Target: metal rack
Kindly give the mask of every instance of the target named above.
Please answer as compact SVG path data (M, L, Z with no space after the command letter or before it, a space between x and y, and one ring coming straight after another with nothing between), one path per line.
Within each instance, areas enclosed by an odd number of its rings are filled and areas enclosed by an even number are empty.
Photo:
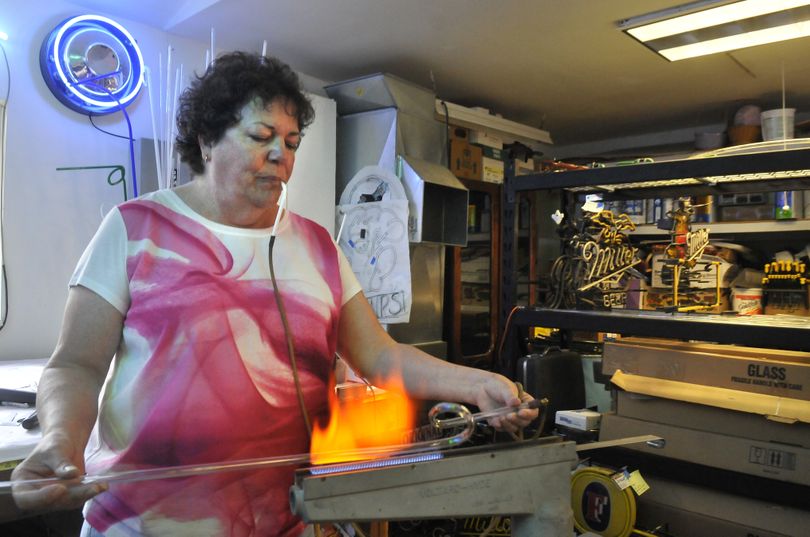
M500 330L505 328L507 319L516 303L515 246L516 199L519 192L542 190L581 194L599 192L612 199L637 199L737 192L759 192L769 190L810 190L810 148L772 152L636 164L626 166L515 176L513 162L507 161L505 167L504 199L502 205L501 303ZM592 330L636 335L695 339L744 345L810 351L810 322L786 321L773 318L764 319L652 312L550 310L546 309L525 309L516 311L511 320L513 326L540 326L563 329ZM505 341L512 339L507 333Z
M529 175L521 175L517 181L511 174L506 182L505 194L507 202L514 202L515 194L522 191L563 189L579 193L600 192L608 198L623 199L635 199L657 197L676 197L682 195L698 195L727 192L759 192L769 190L798 190L810 187L810 148L772 152L645 163L631 165Z
M532 326L596 332L619 333L630 336L664 337L677 339L706 341L755 347L780 349L810 352L810 319L785 316L747 316L713 315L690 313L669 313L654 311L624 310L602 311L561 310L541 308L526 308L515 311L509 323L511 331Z

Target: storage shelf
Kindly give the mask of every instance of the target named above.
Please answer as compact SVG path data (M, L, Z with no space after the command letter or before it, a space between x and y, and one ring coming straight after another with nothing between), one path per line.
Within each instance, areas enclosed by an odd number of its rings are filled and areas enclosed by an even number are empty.
M692 223L692 230L708 228L713 236L720 234L741 234L806 232L810 231L810 220L770 220L766 221L728 222L698 223ZM636 225L636 230L629 233L631 235L669 235L670 231L657 228L654 224Z
M661 337L677 339L706 341L746 346L803 351L810 351L810 318L775 315L742 316L699 313L669 313L653 311L625 310L599 311L561 310L537 308L531 309L524 308L515 311L512 322L517 327L538 326L571 330L607 332L636 336Z
M468 244L472 242L480 242L487 243L491 242L492 238L490 233L468 233L467 238Z
M703 195L724 192L757 192L769 190L800 190L810 188L810 148L783 151L636 164L620 167L590 169L519 176L507 181L507 195L511 203L516 192L539 190L563 189L579 193L602 193L605 199L640 199L658 197L677 197L683 195Z
M490 233L468 233L467 237L468 245L471 243L491 243L492 238ZM520 229L517 234L519 238L529 238L529 231L525 229Z
M516 201L518 193L542 190L563 190L570 196L592 192L601 193L605 199L642 199L742 192L758 192L780 190L810 190L810 141L802 140L793 147L781 149L773 144L739 149L740 153L651 163L519 176L514 177L514 163L507 162L502 213L504 232L501 244L501 278L500 325L503 330L509 317L514 325L617 333L629 335L709 341L757 347L810 351L810 318L779 316L757 316L715 315L703 313L669 313L637 310L587 311L536 309L511 310L517 302L517 266L515 230ZM810 232L810 220L741 222L718 222L694 227L709 227L713 236L743 234L755 240L758 234L784 239L787 235ZM516 334L504 334L505 347L502 360L510 360L517 350L515 346ZM645 225L634 234L666 238L669 232ZM749 150L764 150L758 153L741 154Z

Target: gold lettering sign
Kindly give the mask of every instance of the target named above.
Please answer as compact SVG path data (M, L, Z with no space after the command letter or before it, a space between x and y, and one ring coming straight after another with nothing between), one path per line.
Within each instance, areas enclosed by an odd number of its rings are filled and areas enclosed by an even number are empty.
M639 249L628 244L619 244L601 245L594 241L588 241L581 246L581 254L586 266L586 274L584 285L578 288L581 292L607 280L617 279L627 270L641 261L635 257Z
M687 249L686 256L687 260L697 259L701 257L705 248L709 242L709 231L706 227L695 231L688 232L686 237L687 245Z

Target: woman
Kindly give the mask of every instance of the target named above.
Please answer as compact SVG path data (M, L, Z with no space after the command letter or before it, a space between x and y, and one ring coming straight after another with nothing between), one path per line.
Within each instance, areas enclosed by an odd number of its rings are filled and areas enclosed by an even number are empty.
M71 283L60 340L40 382L37 406L44 438L31 455L13 471L15 480L52 476L67 478L92 473L264 457L308 452L307 417L325 413L329 374L336 351L373 383L383 385L390 374L401 373L407 390L415 397L467 402L485 409L520 403L515 385L499 375L452 365L393 341L379 325L347 263L324 228L287 211L275 225L282 186L290 177L303 130L313 119L313 109L301 91L297 76L282 62L242 53L223 55L181 96L177 148L194 173L193 181L174 190L159 191L125 203L109 213L79 263ZM15 499L21 509L62 508L86 502L85 535L299 536L304 525L289 512L287 496L294 469L286 467L250 472L231 472L181 479L73 487L52 485L36 491L15 491ZM522 410L495 424L509 431L528 423L537 412ZM288 351L287 334L292 336L294 364ZM274 284L283 300L283 310L278 307ZM104 390L97 416L97 401L103 384ZM275 235L269 261L270 234Z

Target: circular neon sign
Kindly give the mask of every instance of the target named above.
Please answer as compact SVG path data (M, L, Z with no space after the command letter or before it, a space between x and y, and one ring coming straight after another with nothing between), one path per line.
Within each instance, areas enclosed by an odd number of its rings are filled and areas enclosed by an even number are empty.
M142 55L134 39L125 28L109 18L93 15L81 15L63 21L44 39L40 51L40 67L45 82L56 98L70 109L83 114L101 115L117 111L131 102L137 95L143 85L144 67Z

